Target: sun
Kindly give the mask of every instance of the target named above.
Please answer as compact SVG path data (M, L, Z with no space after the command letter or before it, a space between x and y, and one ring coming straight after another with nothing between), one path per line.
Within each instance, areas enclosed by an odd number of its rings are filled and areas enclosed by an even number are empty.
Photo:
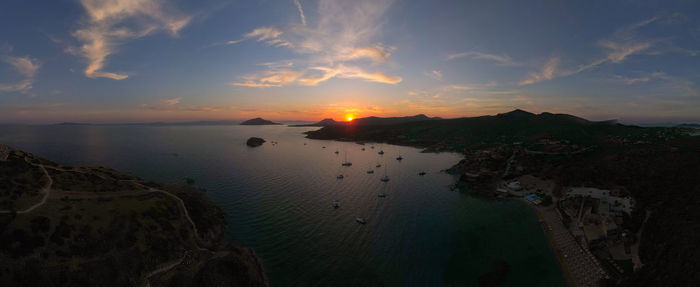
M352 121L353 120L353 116L349 115L345 118L347 118L347 121Z

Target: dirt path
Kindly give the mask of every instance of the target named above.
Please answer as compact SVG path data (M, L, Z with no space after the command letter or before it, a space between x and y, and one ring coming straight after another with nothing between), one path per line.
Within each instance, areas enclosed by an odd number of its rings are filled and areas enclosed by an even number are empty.
M32 212L32 211L46 203L51 191L51 187L53 183L53 180L48 173L44 166L45 165L38 164L40 165L33 164L32 165L40 167L44 173L48 180L47 184L42 188L41 192L45 193L42 199L39 203L38 203L24 210L17 211L17 214L23 214ZM13 211L5 210L0 210L0 214L7 214L12 212Z

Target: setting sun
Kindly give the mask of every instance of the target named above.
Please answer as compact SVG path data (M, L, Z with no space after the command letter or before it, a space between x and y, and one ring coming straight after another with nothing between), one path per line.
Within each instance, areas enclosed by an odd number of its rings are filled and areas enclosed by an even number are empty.
M353 117L351 116L347 116L347 121L352 121L353 119Z

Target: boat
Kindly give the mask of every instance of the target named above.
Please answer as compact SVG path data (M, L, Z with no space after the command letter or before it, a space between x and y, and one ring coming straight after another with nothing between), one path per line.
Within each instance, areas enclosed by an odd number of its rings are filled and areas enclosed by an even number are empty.
M375 149L374 148L373 144L372 146L370 146L371 149Z
M339 202L338 200L334 200L333 205L333 207L337 209L338 208L340 207Z
M333 153L338 154L339 154L339 151L337 150Z
M327 147L323 146L321 147L324 149Z
M342 175L343 174L339 175L335 178L339 179L343 179L345 177Z
M378 153L379 155L383 155L384 153L383 149L382 151L381 149Z
M344 162L340 165L345 166L351 166L352 164L351 162L347 161L347 151L345 151L345 158Z
M386 196L386 194L385 193L382 193L378 194L378 197L383 198L387 197Z
M356 219L356 223L357 222L360 224L366 224L366 220L360 217L357 217Z
M400 154L396 159L396 160L401 161L403 158Z
M418 173L419 176L423 176L427 173L423 171L422 171Z
M383 182L388 182L389 180L389 178L386 172L386 168L385 166L385 171L384 175L380 180Z
M367 174L373 174L374 172L374 170L369 170L368 169Z
M377 164L376 167L379 168L383 165L380 164Z
M365 151L365 150L364 146L361 150L364 151Z

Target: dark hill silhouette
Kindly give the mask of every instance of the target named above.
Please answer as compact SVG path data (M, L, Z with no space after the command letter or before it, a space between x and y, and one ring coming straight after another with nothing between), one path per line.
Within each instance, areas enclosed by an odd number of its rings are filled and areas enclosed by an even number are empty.
M318 122L310 124L291 125L289 126L298 127L313 127L315 126L320 127L336 125L341 124L345 124L342 122L338 122L331 118L327 118Z
M265 120L259 117L253 119L247 120L241 123L241 125L280 125L280 123L276 123L268 120Z
M470 117L451 119L441 119L429 118L424 115L396 118L380 118L372 117L354 120L352 125L346 126L328 126L316 131L307 132L308 138L319 139L339 139L359 141L380 141L392 143L425 147L437 144L449 145L452 149L460 150L467 145L478 143L488 143L499 142L508 143L546 138L553 138L581 143L590 143L595 141L598 137L619 134L639 133L639 128L617 124L609 121L597 122L566 114L557 114L549 113L535 114L521 110L515 110L510 112L491 116Z

